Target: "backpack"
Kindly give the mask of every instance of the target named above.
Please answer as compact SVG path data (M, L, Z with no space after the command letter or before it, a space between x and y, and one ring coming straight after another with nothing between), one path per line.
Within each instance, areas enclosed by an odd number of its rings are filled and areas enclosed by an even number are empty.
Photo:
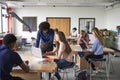
M83 70L82 71L78 71L78 73L76 79L77 80L88 80L88 76L87 71Z

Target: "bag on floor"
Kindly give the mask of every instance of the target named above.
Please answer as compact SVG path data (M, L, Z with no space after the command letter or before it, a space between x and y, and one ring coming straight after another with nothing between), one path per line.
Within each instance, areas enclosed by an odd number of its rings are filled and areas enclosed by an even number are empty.
M83 70L85 71L79 71L77 75L76 80L88 80L88 76L87 71Z

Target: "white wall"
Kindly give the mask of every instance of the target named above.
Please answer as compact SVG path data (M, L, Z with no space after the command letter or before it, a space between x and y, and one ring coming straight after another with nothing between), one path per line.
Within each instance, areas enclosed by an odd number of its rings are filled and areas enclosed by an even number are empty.
M120 6L118 7L117 7L109 9L106 10L106 27L110 30L112 30L117 31L116 26L120 25Z
M104 15L105 13L104 8L99 8L101 7L96 8L90 7L91 8L85 7L78 7L80 8L76 7L39 7L41 8L36 7L34 8L18 8L13 10L21 17L21 18L25 16L37 16L37 22L38 24L36 25L39 25L39 23L46 20L46 17L70 17L71 19L71 30L73 27L77 27L78 29L79 24L78 26L78 22L79 18L96 18L96 22L95 23L96 27L102 28L103 26L104 28L105 22L105 15ZM15 20L14 23L14 33L18 35L20 35L24 37L27 37L29 41L32 36L35 37L36 37L36 34L38 33L34 32L31 33L27 32L23 32L22 29L22 24L16 20L14 19Z

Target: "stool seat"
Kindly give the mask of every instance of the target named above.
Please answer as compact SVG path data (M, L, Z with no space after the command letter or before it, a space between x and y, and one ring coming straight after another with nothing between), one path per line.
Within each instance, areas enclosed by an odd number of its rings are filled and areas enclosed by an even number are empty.
M66 79L68 80L68 76L67 72L68 74L67 69L74 68L75 64L76 63L72 62L71 65L70 65L66 67L61 68L62 71L63 69L63 80L64 78L65 73L66 75L67 78Z
M106 58L99 58L101 59L93 58L89 58L89 61L106 61Z
M71 64L72 65L62 68L64 71L64 69L73 68L75 64L73 61Z
M106 58L97 58L99 59L95 58L89 58L88 60L90 61L90 65L91 65L92 61L99 62L106 62ZM91 73L92 75L92 70L90 66L90 79L91 80L92 80L92 79L91 75L92 77ZM107 64L105 64L106 66L105 65L106 73L106 77L107 75Z

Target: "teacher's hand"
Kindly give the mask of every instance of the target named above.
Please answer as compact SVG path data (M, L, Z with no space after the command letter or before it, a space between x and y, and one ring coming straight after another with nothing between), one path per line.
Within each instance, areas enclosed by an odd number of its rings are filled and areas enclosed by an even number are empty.
M45 42L43 46L42 47L42 48L46 48L48 46L48 42Z

